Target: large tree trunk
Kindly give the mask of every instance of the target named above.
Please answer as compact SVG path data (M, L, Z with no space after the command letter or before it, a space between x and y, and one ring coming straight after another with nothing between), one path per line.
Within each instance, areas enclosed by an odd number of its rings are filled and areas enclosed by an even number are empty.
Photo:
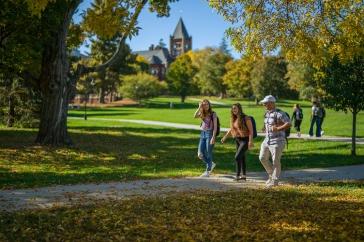
M357 114L356 110L353 111L353 115L352 132L352 142L351 155L356 156L356 118Z
M105 102L105 91L103 87L100 88L99 99L99 103L100 103L104 104Z
M61 7L62 11L53 11L51 6L49 12L44 14L60 14L63 21L56 25L55 25L47 44L45 44L44 48L41 73L40 78L40 84L42 95L42 100L40 122L39 130L36 142L41 144L60 145L70 145L72 142L67 130L67 113L70 93L72 88L68 80L69 66L66 49L66 38L71 18L80 1L58 1L54 3L54 9Z

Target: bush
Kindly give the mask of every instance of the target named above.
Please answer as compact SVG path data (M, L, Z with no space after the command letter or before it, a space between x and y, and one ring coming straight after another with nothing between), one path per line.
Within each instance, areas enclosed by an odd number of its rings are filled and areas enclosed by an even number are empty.
M167 88L166 83L159 81L155 76L145 73L139 73L135 75L124 76L122 85L119 90L122 96L125 97L140 101L140 100L155 97L161 94L161 92Z

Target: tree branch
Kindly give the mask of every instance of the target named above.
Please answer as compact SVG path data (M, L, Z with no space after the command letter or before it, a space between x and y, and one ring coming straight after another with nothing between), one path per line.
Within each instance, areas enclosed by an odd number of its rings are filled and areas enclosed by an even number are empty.
M76 75L83 75L92 72L96 72L101 71L105 69L113 64L117 61L123 50L123 45L130 33L132 31L143 8L148 1L149 0L141 0L141 2L136 6L135 11L132 17L131 18L130 22L125 31L120 39L117 49L113 55L109 60L102 64L97 66L91 67L84 66L80 66L81 64L77 67Z

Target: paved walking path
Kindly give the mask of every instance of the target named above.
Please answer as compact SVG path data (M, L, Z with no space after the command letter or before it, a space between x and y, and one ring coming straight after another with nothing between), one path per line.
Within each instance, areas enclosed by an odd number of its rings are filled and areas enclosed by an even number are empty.
M58 207L89 203L98 200L121 199L126 199L138 196L165 196L169 194L174 194L178 192L189 192L205 190L214 191L224 191L233 189L252 188L262 188L267 177L265 172L249 172L247 182L237 182L233 180L233 175L225 174L217 174L208 178L190 177L174 179L138 180L139 181L105 183L97 184L90 184L68 185L45 187L33 189L0 190L0 209L4 211L12 211L24 209L36 209ZM282 183L311 182L339 180L347 180L364 179L364 165L349 166L326 168L320 168L284 171L282 174Z
M123 122L132 123L142 124L154 126L159 126L175 128L183 129L196 130L200 130L200 126L198 125L184 124L168 122L156 121L144 120L122 119L118 119L98 118L88 118L88 120L103 121ZM328 136L316 137L311 137L307 134L302 134L301 137L297 137L293 132L289 138L292 139L302 139L319 140L328 141L343 142L347 142L351 143L352 141L351 137ZM364 144L364 138L357 138L356 141L357 144ZM69 119L82 119L84 118L76 117L69 117ZM225 128L221 128L221 132L225 132L229 129ZM264 133L259 133L258 131L258 136L264 136Z

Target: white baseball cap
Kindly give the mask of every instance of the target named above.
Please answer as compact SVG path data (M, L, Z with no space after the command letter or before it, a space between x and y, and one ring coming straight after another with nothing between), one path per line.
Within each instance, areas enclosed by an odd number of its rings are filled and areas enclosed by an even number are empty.
M260 101L260 103L266 103L271 102L275 103L276 101L275 97L271 95L267 95L269 96L265 96L263 100Z

